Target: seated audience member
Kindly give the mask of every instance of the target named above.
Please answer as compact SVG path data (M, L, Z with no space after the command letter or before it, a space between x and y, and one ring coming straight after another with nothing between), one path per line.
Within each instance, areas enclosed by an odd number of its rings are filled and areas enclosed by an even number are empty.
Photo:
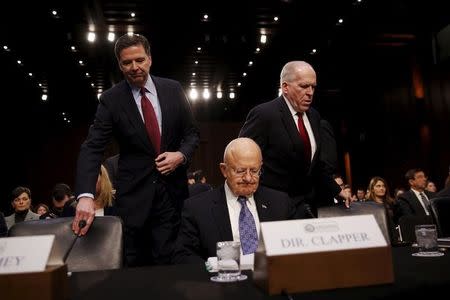
M45 204L41 203L36 206L35 211L39 216L41 216L49 212L49 207Z
M387 221L390 232L390 236L392 237L392 241L397 241L397 234L395 230L394 215L396 208L396 203L394 199L390 195L388 186L386 180L380 177L376 176L370 180L368 190L369 188L369 196L366 202L368 203L373 202L380 205L384 206L386 210L387 217Z
M425 189L427 191L432 193L436 193L437 189L437 188L434 182L430 181L427 181L427 185Z
M356 192L357 201L363 202L367 200L365 196L366 196L366 191L365 189L360 187L361 188L357 188L357 194Z
M195 182L194 173L192 172L188 172L187 175L188 185L192 185L196 183Z
M212 190L212 186L206 183L206 177L203 172L202 170L198 170L193 173L195 183L191 185L188 186L189 190L189 196L191 197L206 191Z
M404 215L426 216L430 215L429 199L433 198L435 194L425 190L427 182L427 178L423 170L419 169L409 169L405 175L405 177L411 189L398 196L397 203L396 221L397 220Z
M96 185L96 192L94 200L95 210L95 216L117 215L116 209L113 205L113 200L114 196L113 187L111 182L109 178L109 174L105 167L102 164L98 177ZM63 215L66 216L75 216L76 208L76 201L69 205L65 205Z
M45 219L61 217L63 216L63 212L65 205L69 205L75 201L75 199L70 188L67 184L59 183L54 186L52 193L52 206L47 213L40 216L40 219Z
M6 224L4 216L2 212L0 212L0 237L6 237L8 233L8 228Z
M220 169L225 179L223 186L187 199L184 204L181 226L177 241L173 263L191 263L205 261L209 257L216 257L216 243L220 241L228 241L232 240L241 242L241 253L246 254L255 253L258 243L260 222L292 219L296 213L293 201L287 194L258 185L262 166L262 155L259 146L252 140L248 138L239 138L230 142L225 150L223 161L220 165ZM246 236L241 235L243 230L247 232Z
M12 191L12 201L11 203L14 210L13 214L5 218L6 223L9 230L15 223L32 220L39 220L39 215L31 211L30 206L31 208L31 192L29 188L19 186Z

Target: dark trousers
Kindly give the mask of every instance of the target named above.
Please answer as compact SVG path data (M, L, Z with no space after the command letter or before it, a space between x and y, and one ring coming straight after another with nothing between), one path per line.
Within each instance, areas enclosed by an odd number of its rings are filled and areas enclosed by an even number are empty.
M139 227L125 225L124 236L124 260L125 266L130 267L152 265L169 264L173 253L174 243L180 221L172 200L167 192L164 184L155 182L156 186L152 205L145 223ZM173 223L178 220L178 224Z

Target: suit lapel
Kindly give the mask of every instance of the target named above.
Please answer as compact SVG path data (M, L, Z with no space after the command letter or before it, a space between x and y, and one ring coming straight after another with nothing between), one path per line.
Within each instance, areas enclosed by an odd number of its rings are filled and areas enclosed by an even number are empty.
M296 152L303 152L303 145L302 145L298 130L294 121L293 122L293 117L283 97L282 96L278 98L278 102L280 117L285 128L291 140L291 141L295 148Z
M229 216L228 207L226 202L225 191L223 186L218 189L218 197L214 197L213 206L212 204L211 212L217 225L220 239L225 241L229 240L233 240L233 238Z
M312 160L311 163L310 171L314 169L313 168L319 156L320 142L320 120L317 116L317 114L313 114L311 107L306 113L311 126L316 144L316 152L315 152Z
M144 123L140 114L133 96L131 90L126 81L119 83L121 85L119 91L120 93L117 98L118 98L123 108L125 113L130 121L132 123L143 143L148 149L149 151L154 152L153 146L152 146L145 127Z
M260 222L272 221L271 215L270 212L270 203L271 202L266 199L261 191L261 187L255 192L254 197L255 203L258 214L258 219L259 217Z
M161 82L157 77L151 76L152 79L155 85L161 110L162 127L161 130L161 145L160 154L166 151L168 143L168 138L169 131L167 130L169 121L168 117L171 115L170 110L170 97L168 94L168 89L164 88Z

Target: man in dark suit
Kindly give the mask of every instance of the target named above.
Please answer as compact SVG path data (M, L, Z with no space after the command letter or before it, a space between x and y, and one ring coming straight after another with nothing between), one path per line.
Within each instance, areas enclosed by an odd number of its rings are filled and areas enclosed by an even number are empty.
M411 189L403 193L398 197L397 202L397 207L396 220L403 216L409 215L420 216L431 216L430 204L429 200L435 196L435 193L432 193L425 190L427 183L427 178L423 170L418 168L414 169L411 169L406 172L405 177Z
M239 135L254 139L261 148L264 162L264 171L260 181L262 185L286 192L295 200L298 207L303 206L312 208L311 215L315 215L315 210L318 200L314 193L321 189L326 192L327 205L332 205L333 196L339 195L345 199L347 206L351 200L350 196L338 186L332 177L332 168L330 168L330 161L334 164L335 154L323 151L335 151L330 148L322 149L321 118L318 112L311 106L316 84L316 74L313 68L308 63L301 61L293 61L288 63L283 67L280 77L282 96L257 106L250 111ZM327 139L333 139L333 135L327 135ZM329 158L324 160L323 154L330 156ZM327 143L333 145L334 141L328 140Z
M120 149L116 182L116 204L118 212L125 224L125 255L127 266L168 263L172 253L174 240L178 229L183 201L188 195L186 168L199 141L198 131L195 125L190 107L182 88L178 82L172 80L148 75L152 62L149 43L145 37L137 34L130 35L126 34L118 39L115 46L115 54L120 68L126 80L120 82L101 95L94 122L89 131L88 137L81 147L78 161L76 189L78 201L76 215L72 226L75 233L86 234L94 218L94 206L93 197L104 150L113 136L116 140ZM87 226L80 230L78 226L80 220L86 220Z
M224 161L220 165L221 172L226 179L225 184L219 188L198 195L185 201L182 217L182 223L177 241L177 245L173 263L191 263L204 261L209 257L216 256L216 243L220 241L240 240L244 254L252 253L257 249L255 248L246 253L242 236L242 227L241 216L246 205L250 212L255 225L255 242L257 246L257 235L260 222L292 219L295 214L294 202L286 194L272 189L259 186L259 180L262 164L261 152L258 146L253 140L246 138L238 138L229 143L225 150ZM246 197L246 201L243 205L238 200Z

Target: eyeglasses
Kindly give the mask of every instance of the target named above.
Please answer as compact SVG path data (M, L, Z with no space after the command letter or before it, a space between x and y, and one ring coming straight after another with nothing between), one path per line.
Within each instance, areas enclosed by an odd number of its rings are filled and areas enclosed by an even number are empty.
M262 172L262 167L258 168L236 168L230 167L230 169L238 176L244 177L249 171L250 176L254 177L258 177L261 176Z

